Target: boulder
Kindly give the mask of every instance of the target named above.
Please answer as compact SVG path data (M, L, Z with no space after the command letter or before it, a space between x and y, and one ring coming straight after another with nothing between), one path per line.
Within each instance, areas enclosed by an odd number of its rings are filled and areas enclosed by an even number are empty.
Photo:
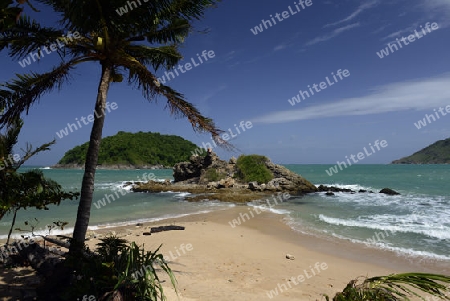
M235 180L233 178L229 177L222 179L218 182L217 188L230 188L234 186L235 184Z
M284 179L279 184L282 190L297 191L303 193L317 192L318 191L317 187L305 179L301 176L291 171L285 167L280 165L275 164L268 160L265 164L268 169L272 172L274 179L280 178Z
M346 188L340 188L332 186L319 185L318 190L320 192L329 192L327 191L336 192L341 192L352 193L356 193L356 192L350 189Z
M401 194L389 188L384 188L378 193L381 193L389 195L399 195Z
M253 191L260 190L260 187L257 182L249 182L248 184L248 188Z

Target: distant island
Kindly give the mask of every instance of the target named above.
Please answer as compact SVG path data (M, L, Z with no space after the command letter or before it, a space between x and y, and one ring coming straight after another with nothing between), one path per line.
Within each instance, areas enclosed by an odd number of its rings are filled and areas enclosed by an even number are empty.
M413 154L413 155L396 160L391 163L394 164L450 164L450 138L444 140L440 140Z
M101 142L98 163L98 169L155 169L172 168L176 163L188 160L192 153L198 146L191 142L175 135L164 135L159 133L145 132L132 133L120 131L116 135L103 138ZM68 150L63 157L53 168L70 168L83 169L84 167L88 146L88 142Z

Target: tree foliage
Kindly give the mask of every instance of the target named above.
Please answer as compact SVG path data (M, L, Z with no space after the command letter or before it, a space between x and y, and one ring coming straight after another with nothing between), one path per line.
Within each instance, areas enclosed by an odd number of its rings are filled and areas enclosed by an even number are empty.
M24 172L17 172L21 165L34 155L42 151L49 150L49 146L55 143L55 141L45 144L35 149L28 145L24 155L22 157L13 154L13 148L18 141L18 136L23 125L23 121L19 120L8 127L4 133L0 135L0 219L9 213L13 213L13 218L11 228L8 235L8 242L15 222L16 217L19 210L33 207L39 210L48 210L48 205L53 204L59 205L62 200L76 198L79 193L65 192L59 184L52 180L45 177L41 170L31 170Z
M132 133L120 131L116 135L103 138L101 143L98 161L98 165L128 164L137 166L148 165L155 165L160 164L166 166L172 166L177 163L188 160L191 154L197 147L195 144L178 136L172 135L162 135L159 133L145 132ZM87 142L72 149L66 152L62 159L57 163L62 164L84 164L89 143Z
M74 296L93 295L100 301L114 300L133 301L137 300L148 301L166 300L161 280L159 274L164 273L168 275L171 281L172 286L176 289L176 280L173 272L162 255L159 251L161 246L154 251L145 251L144 248L137 245L133 242L128 244L126 240L113 236L110 236L100 239L95 252L87 251L85 255L77 258L69 257L69 260L74 261L73 282L66 292L67 299L72 300Z
M450 138L438 141L411 155L392 162L394 164L450 164Z
M26 3L34 10L37 11L31 4L28 0L0 0L0 32L7 29L13 28L18 20L23 10L23 8L19 5ZM15 1L18 4L14 4Z
M101 71L98 78L99 82L94 108L95 112L104 112L109 89L112 83L125 83L141 92L144 99L154 102L160 97L166 100L166 108L174 117L185 117L195 132L209 132L218 143L223 132L214 123L212 119L202 115L196 107L185 99L184 95L158 81L156 72L161 69L169 70L176 66L182 58L179 47L193 30L194 21L202 19L207 9L216 4L220 0L177 0L145 1L140 6L121 16L116 11L127 4L122 0L95 0L91 1L79 0L35 0L58 14L57 28L44 26L45 20L41 23L21 16L14 29L0 31L0 50L7 49L10 57L14 59L22 59L32 51L46 47L50 47L53 42L65 36L68 32L77 33L78 38L65 41L64 48L57 50L62 59L59 64L42 73L34 72L19 74L8 82L0 85L0 107L5 107L5 112L0 115L0 127L11 122L23 113L27 113L30 107L43 99L44 95L61 88L71 80L74 69L81 63L96 63ZM94 188L95 175L106 114L95 114L88 148L79 204L73 236L75 243L71 243L71 252L79 251L84 241L89 221ZM221 143L221 147L226 147L228 143Z
M267 157L259 155L241 155L237 160L237 167L238 171L237 174L238 178L246 182L250 182L255 181L259 183L259 184L266 183L273 179L273 175L272 174L265 164L269 160Z

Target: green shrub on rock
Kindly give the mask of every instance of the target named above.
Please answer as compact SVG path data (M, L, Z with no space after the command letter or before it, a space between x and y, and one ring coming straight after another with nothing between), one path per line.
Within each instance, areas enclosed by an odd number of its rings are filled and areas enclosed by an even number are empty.
M209 168L211 169L207 169L205 173L205 177L211 182L212 181L214 182L219 181L226 178L226 174L222 172L220 172L213 168Z
M237 177L241 180L245 182L251 182L255 181L259 184L266 183L273 179L273 175L270 171L266 166L265 162L270 161L267 157L259 155L241 155L237 160Z

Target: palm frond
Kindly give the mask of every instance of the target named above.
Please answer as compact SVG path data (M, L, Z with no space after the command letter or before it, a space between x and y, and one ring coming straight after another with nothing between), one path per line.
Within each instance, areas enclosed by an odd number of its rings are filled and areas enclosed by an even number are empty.
M43 144L40 146L34 149L33 149L32 145L28 144L27 143L26 150L21 150L25 152L20 161L16 163L17 168L24 164L26 161L38 153L43 152L41 151L46 151L50 150L50 146L56 143L56 141L55 139L50 142Z
M182 59L182 55L178 51L177 47L174 45L167 46L153 47L138 45L130 45L125 49L128 54L138 60L141 64L146 65L150 65L155 69L153 70L158 70L161 66L167 69L171 69Z
M31 52L38 50L45 46L48 46L62 36L63 36L64 32L50 27L44 27L39 24L27 16L21 16L14 27L0 32L0 51L6 48L9 48L9 55L13 58L19 58Z
M167 100L166 108L169 108L170 114L176 117L187 117L195 132L210 132L215 137L220 135L223 131L218 129L212 120L202 115L195 106L185 100L183 95L169 87L159 83L155 75L150 72L147 68L132 57L123 54L121 63L122 67L130 70L129 77L129 83L134 84L141 90L143 95L147 100L152 101L158 96L164 96Z
M9 155L13 153L13 147L17 144L19 135L22 127L23 126L23 122L21 119L17 119L12 122L8 127L5 134L0 134L0 156L1 158L5 158Z
M358 279L350 281L343 291L338 293L333 297L332 301L361 301L365 300L380 301L409 301L411 297L417 297L425 301L424 297L418 294L419 291L435 296L443 300L450 300L450 276L425 273L405 273L401 274L394 274L386 276L381 276L364 279L360 284ZM326 300L328 301L329 297L325 296Z
M192 27L188 20L182 19L173 19L175 20L170 20L170 22L164 25L160 28L155 28L155 31L149 32L145 35L149 43L182 43L191 31Z
M199 132L209 132L219 145L226 149L232 149L233 147L227 142L220 138L220 135L225 132L217 128L212 119L206 117L201 114L195 106L184 99L184 95L176 91L171 88L160 83L154 74L151 73L147 68L132 57L128 56L126 53L121 56L122 59L120 63L123 68L130 70L129 77L129 84L136 85L137 88L141 90L144 97L149 101L154 101L158 95L166 98L167 102L166 107L174 117L182 118L184 117L188 119L194 131Z
M40 99L44 93L49 93L55 89L61 89L62 85L68 80L69 73L77 61L73 60L69 62L61 64L50 72L41 74L33 72L29 74L22 75L18 74L16 76L17 78L7 83L0 84L0 108L4 108L5 112L0 117L0 128L20 117L21 113L26 112L28 113L30 106Z

